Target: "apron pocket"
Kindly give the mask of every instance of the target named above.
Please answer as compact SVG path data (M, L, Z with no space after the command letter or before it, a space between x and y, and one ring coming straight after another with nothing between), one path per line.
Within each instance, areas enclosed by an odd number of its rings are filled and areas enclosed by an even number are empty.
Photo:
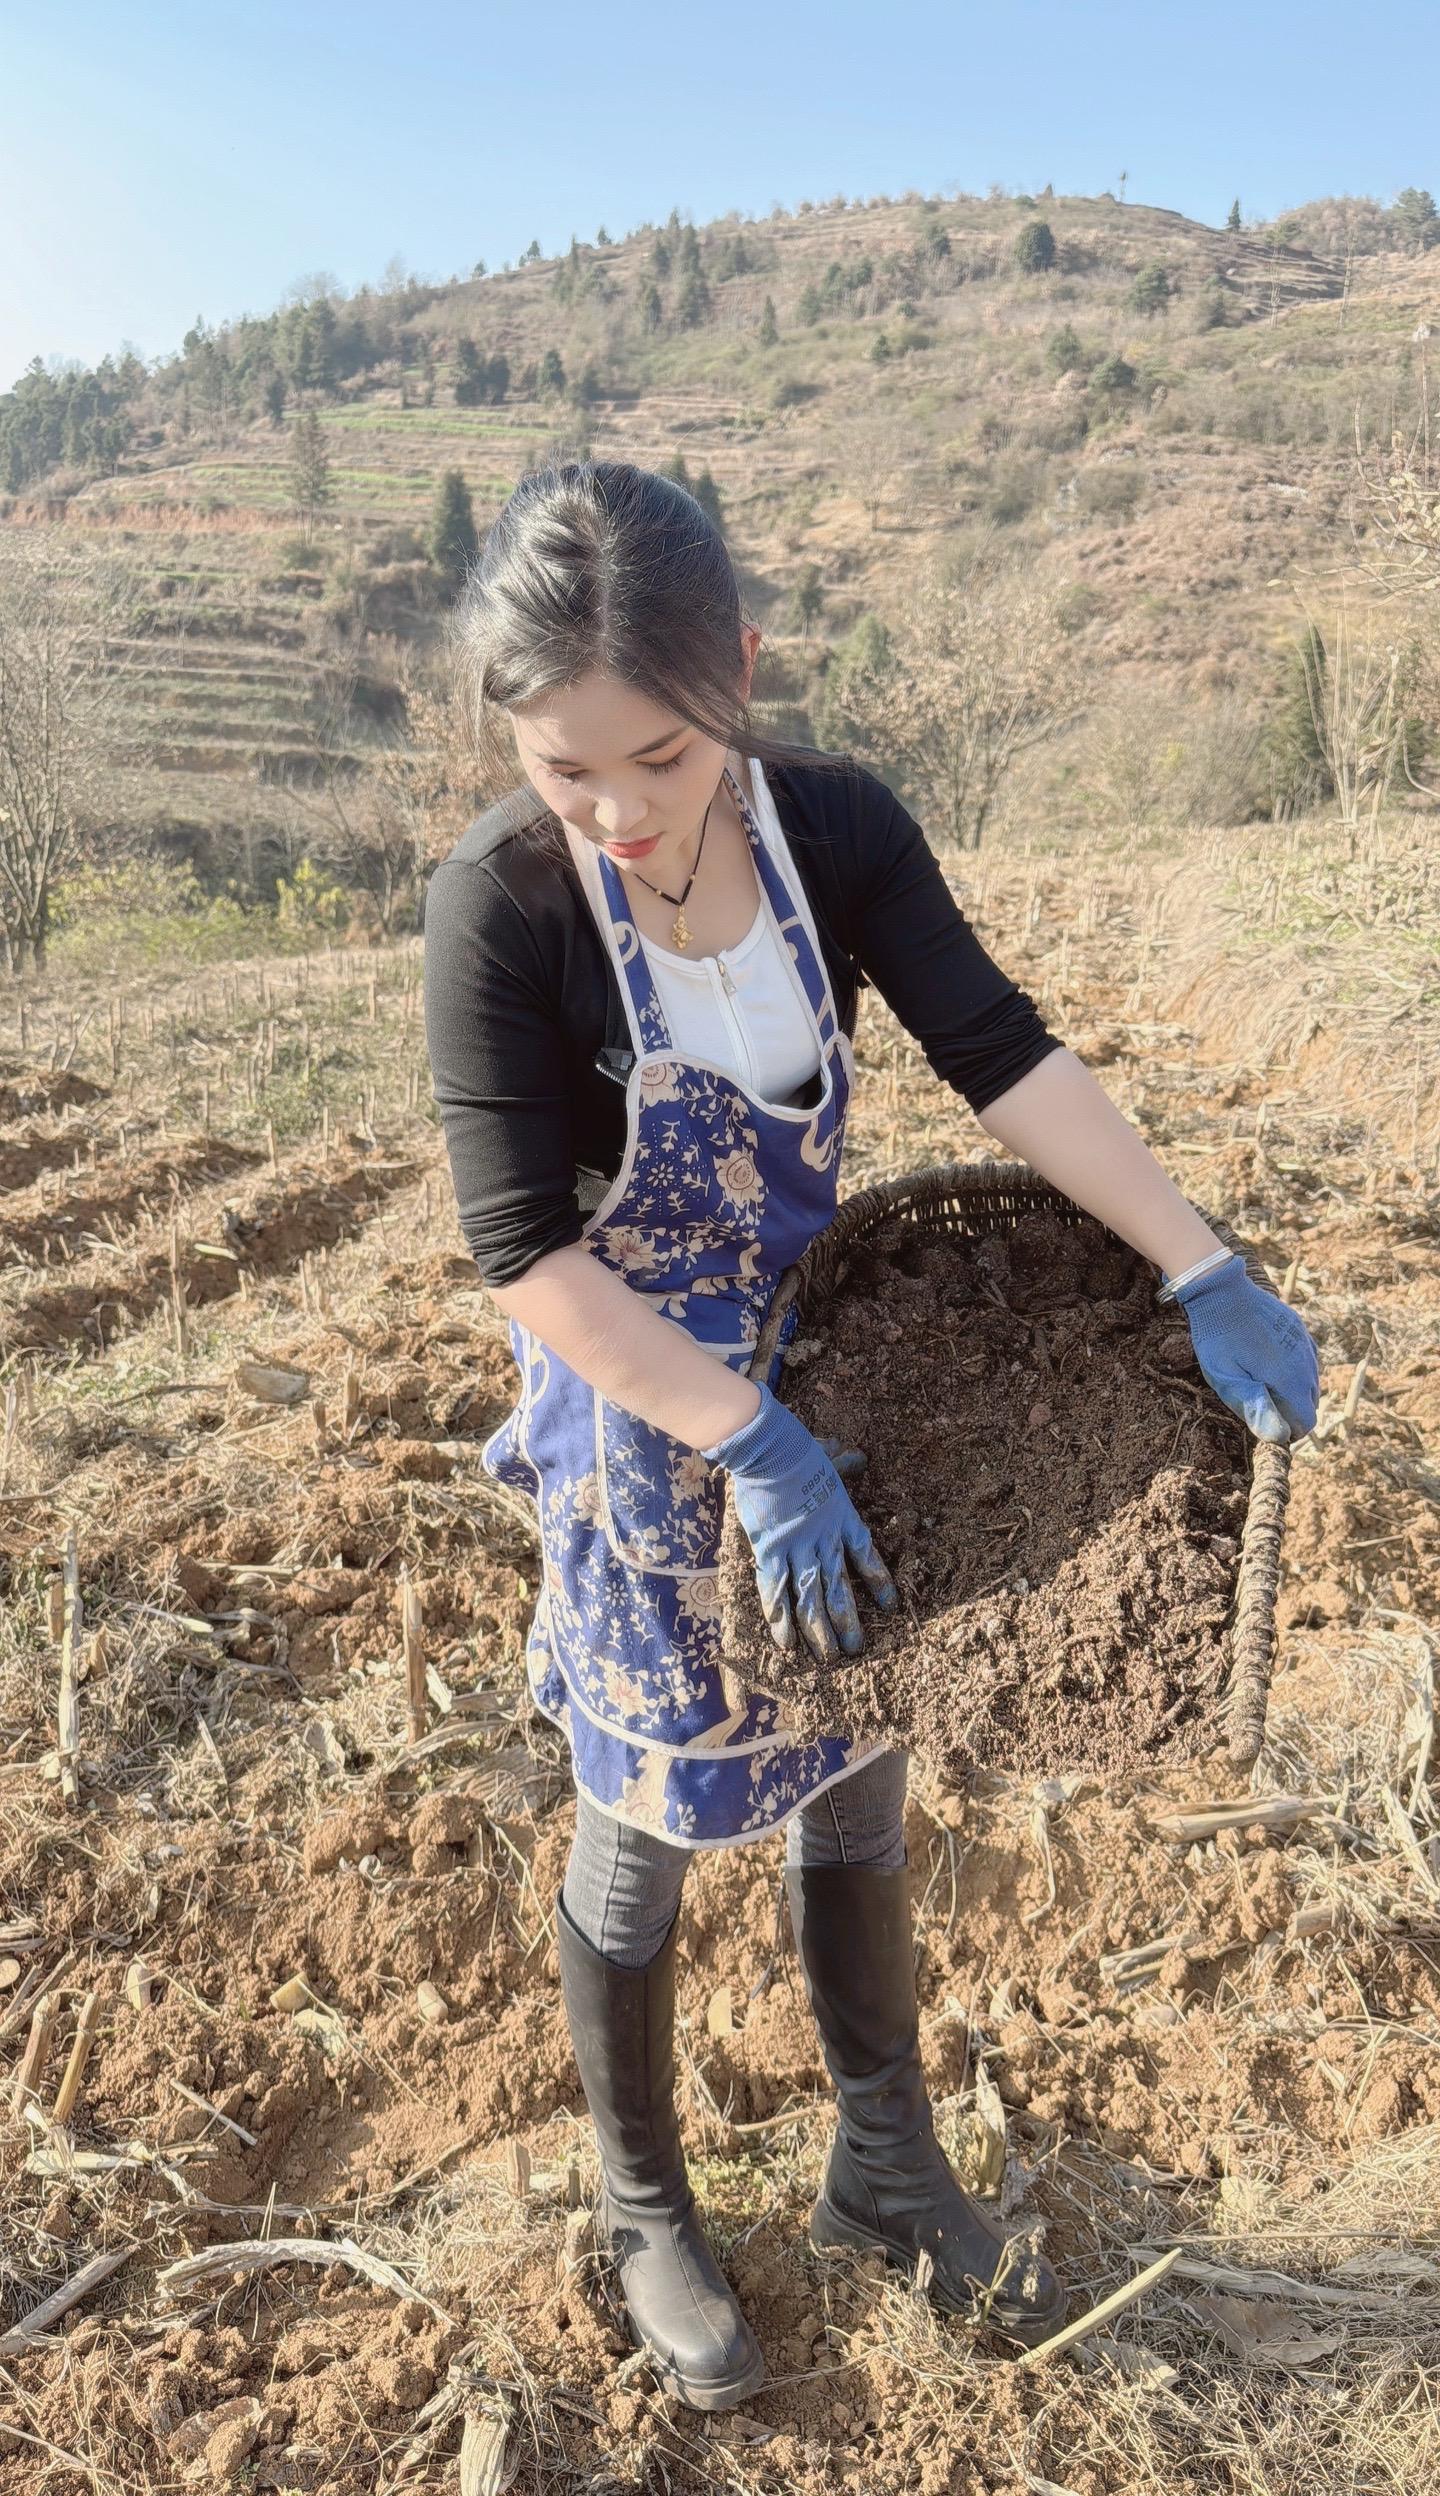
M599 1482L601 1524L612 1549L628 1566L651 1573L685 1577L717 1566L723 1505L723 1473L682 1442L598 1395L594 1398L596 1465Z

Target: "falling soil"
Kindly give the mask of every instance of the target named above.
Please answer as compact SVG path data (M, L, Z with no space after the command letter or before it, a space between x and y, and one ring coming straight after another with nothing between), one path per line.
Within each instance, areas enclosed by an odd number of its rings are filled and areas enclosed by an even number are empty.
M1249 1437L1200 1377L1183 1316L1156 1307L1153 1268L1100 1225L1033 1213L1007 1233L971 1241L925 1234L897 1219L851 1255L840 1291L788 1351L784 1398L816 1435L862 1446L868 1462L851 1493L898 1585L899 1606L883 1616L860 1594L866 1641L862 1657L822 1667L802 1644L788 1658L776 1650L760 1609L749 1546L732 1510L721 1560L727 1655L740 1682L774 1692L798 1730L898 1741L954 1777L981 1765L1027 1775L1080 1768L1106 1774L1207 1749L1219 1739L1225 1627L1234 1591L1249 1478Z

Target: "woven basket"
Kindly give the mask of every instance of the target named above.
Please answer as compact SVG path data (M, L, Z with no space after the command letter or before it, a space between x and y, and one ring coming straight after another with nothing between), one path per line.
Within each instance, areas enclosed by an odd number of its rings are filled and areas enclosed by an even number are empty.
M838 1286L850 1251L896 1216L923 1231L973 1239L1011 1230L1028 1213L1045 1212L1073 1227L1089 1219L1076 1204L1023 1164L988 1160L937 1165L870 1187L844 1200L831 1223L777 1283L750 1365L750 1375L762 1379L769 1370L786 1312L796 1303L802 1316L823 1306ZM1289 1494L1289 1451L1287 1446L1252 1438L1250 1485L1233 1601L1224 1636L1227 1678L1222 1697L1222 1740L1232 1766L1243 1769L1253 1764L1263 1741L1276 1638L1275 1611L1282 1535ZM1208 1211L1202 1217L1225 1245L1241 1254L1253 1279L1265 1285L1264 1272L1252 1251Z

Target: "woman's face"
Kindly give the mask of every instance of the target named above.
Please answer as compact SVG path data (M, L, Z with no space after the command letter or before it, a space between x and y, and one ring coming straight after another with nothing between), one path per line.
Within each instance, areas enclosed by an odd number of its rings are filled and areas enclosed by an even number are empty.
M727 749L629 685L598 670L509 714L521 768L560 820L605 851L622 871L638 869L650 882L663 885L676 867L691 860L690 845L718 785ZM739 698L746 698L760 634L754 626L743 628L745 667Z

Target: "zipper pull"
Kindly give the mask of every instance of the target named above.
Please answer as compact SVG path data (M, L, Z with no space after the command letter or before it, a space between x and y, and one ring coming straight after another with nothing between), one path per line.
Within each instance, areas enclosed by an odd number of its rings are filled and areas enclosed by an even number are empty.
M723 987L727 995L732 998L736 995L737 991L724 957L723 953L718 953L716 959Z

